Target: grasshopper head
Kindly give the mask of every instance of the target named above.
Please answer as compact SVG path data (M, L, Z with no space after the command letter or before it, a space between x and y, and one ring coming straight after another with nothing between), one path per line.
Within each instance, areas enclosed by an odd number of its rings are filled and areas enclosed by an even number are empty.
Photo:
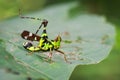
M60 47L60 46L62 39L60 35L58 35L54 40L54 47L55 49L59 49Z

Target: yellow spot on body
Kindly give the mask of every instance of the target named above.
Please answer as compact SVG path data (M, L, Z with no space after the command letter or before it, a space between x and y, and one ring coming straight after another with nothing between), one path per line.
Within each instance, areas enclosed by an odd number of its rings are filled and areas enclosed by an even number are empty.
M33 51L39 51L40 49L41 48L37 47L31 46L33 47L29 47L28 50Z

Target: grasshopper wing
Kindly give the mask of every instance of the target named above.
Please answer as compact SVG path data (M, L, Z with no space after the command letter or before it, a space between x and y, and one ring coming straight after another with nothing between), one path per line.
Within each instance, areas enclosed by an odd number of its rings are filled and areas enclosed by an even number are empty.
M21 33L21 37L24 39L32 41L39 41L41 37L35 34L25 30Z

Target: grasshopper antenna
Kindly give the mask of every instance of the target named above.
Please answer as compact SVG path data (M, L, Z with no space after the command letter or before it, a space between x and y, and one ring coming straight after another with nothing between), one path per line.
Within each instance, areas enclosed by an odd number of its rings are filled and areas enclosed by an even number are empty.
M48 23L49 22L45 19L37 18L32 17L22 16L22 13L20 8L19 10L19 14L20 18L24 19L28 19L39 20L43 22L41 24L35 33L36 34L37 34L42 26L46 27Z
M31 17L22 16L22 13L20 8L19 10L19 14L20 18L25 19L31 19L43 21L41 18L37 18Z

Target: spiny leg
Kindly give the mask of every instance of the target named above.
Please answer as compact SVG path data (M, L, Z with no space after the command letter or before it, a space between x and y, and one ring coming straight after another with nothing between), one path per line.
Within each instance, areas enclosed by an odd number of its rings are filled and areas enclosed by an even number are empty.
M48 57L50 60L50 62L54 62L52 60L52 52L51 49Z
M49 46L50 52L48 58L49 56L50 62L51 63L55 62L53 61L52 58L53 52L52 54L53 51L52 46Z
M53 62L55 61L52 61L52 50L50 48L50 51L48 55L48 58L43 59L48 62L49 60L51 64Z
M43 26L46 29L46 26L47 26L48 22L46 19L43 19L41 24L37 30L35 34L37 34L41 27L42 27L42 24ZM46 34L46 31L45 31ZM43 29L44 30L44 29ZM44 32L44 31L43 32Z
M31 52L26 53L26 55L31 55L35 52L33 51L29 51Z
M54 50L64 55L64 60L68 63L72 63L68 61L64 52L60 50Z
M45 26L43 26L43 31L41 37L44 39L48 39L48 37L47 33L46 28L48 22L49 21L45 20L41 23ZM39 30L39 29L38 28L38 30Z
M32 55L33 53L34 52L30 52L26 53L26 55Z
M43 45L48 42L48 38L46 29L47 23L46 19L42 24L45 25L43 27L43 31L41 35L41 38L39 42L39 46L41 47L45 46ZM39 29L35 32L37 33L39 30ZM45 21L46 21L46 22L45 23Z

